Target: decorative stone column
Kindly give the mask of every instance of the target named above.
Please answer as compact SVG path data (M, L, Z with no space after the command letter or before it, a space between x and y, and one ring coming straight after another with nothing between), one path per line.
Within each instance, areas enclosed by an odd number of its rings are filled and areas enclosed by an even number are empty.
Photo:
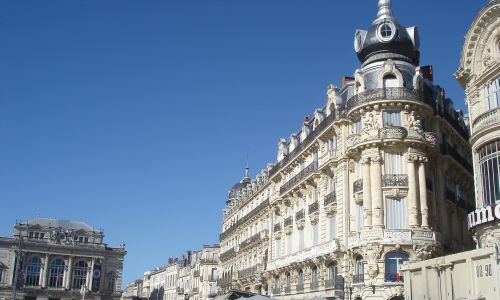
M46 288L47 286L49 263L49 254L46 254L44 260L42 276L41 280L41 284L42 288Z
M419 164L418 171L419 192L420 198L421 220L421 224L422 228L426 229L429 228L429 213L427 199L427 189L426 185L425 166L426 161L427 163L427 158L422 158L420 159L421 163Z
M381 155L377 155L371 158L371 191L373 207L373 226L376 228L384 228L384 208L383 204L382 179L381 167L382 159Z
M73 256L70 256L68 260L68 264L66 268L65 267L66 272L64 276L65 286L66 289L69 290L71 289L71 285L73 266Z
M372 198L371 191L370 160L369 156L361 159L360 163L363 165L363 202L365 215L365 219L364 228L369 230L372 226Z
M86 284L89 290L92 291L93 285L93 278L95 262L95 258L92 258L91 265L89 272L90 273L88 277L87 284Z
M418 221L418 213L417 190L417 185L415 167L415 163L418 159L418 157L414 155L410 155L408 158L408 168L407 166L408 174L408 183L409 187L408 194L408 203L409 201L408 210L408 224L410 228L415 228L419 226Z

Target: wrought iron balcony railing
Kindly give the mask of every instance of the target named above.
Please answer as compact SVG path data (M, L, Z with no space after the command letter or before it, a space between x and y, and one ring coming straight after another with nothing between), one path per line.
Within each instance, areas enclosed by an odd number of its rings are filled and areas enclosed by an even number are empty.
M296 213L295 220L297 222L304 219L305 215L303 208L302 210L301 210Z
M325 196L324 201L324 206L327 206L331 204L336 202L336 194L334 190L333 192L332 192Z
M232 248L221 254L220 255L220 260L223 261L224 261L231 256L237 253L236 252L236 251L234 247L232 247Z
M244 216L239 220L232 226L222 233L221 233L219 237L221 241L227 237L236 230L239 226L243 224L247 221L252 218L265 208L269 206L269 199L266 199L260 204L246 215Z
M296 285L296 292L298 293L302 293L304 290L304 284L302 283L300 283Z
M316 213L314 212L318 212L319 208L319 204L317 201L309 205L308 213L311 214Z
M419 91L414 89L410 89L394 87L395 88L387 88L371 89L353 96L347 100L346 110L348 111L354 108L363 104L368 103L372 101L383 100L403 100L424 101L423 94Z
M343 290L344 288L344 278L341 276L336 276L336 278L325 280L325 288L328 289Z
M248 238L240 244L240 250L243 250L261 241L261 234L260 232Z
M382 186L385 187L408 187L408 175L404 174L384 174L386 175L382 175Z
M273 231L273 232L277 232L281 230L282 228L281 223L276 223L278 224L274 224Z
M356 275L353 275L353 283L355 284L359 283L363 283L364 281L364 274L360 274Z
M455 160L463 166L469 171L472 173L473 172L473 168L471 163L453 147L447 144L442 144L441 147L441 153L444 155L448 155L455 159Z
M247 268L240 271L238 271L238 278L245 278L254 275L257 271L257 266L252 266L254 267Z
M291 216L287 217L284 221L284 227L288 227L293 225L293 218L294 217Z
M218 264L218 260L214 258L204 258L206 259L201 259L200 262L202 264Z
M285 294L291 294L291 286L286 286L284 290L285 290Z
M337 118L345 114L339 112L335 114L331 114L327 117L303 140L292 152L287 155L273 167L271 169L269 173L269 177L271 177L284 167L289 162L293 160L297 155L316 139L316 137L328 127Z
M319 288L319 284L318 281L314 281L310 283L310 290L317 290Z
M318 168L318 162L314 161L293 177L282 186L280 188L280 194L282 194L286 192L299 183L306 177L312 173L316 172Z
M353 187L353 193L355 193L362 192L363 190L363 179L359 179L355 181L354 180Z
M200 275L200 271L199 270L195 270L193 273L193 277L199 277Z

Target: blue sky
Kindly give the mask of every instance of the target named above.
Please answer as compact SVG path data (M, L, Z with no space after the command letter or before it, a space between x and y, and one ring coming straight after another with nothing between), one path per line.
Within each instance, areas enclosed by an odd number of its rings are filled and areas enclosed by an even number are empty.
M376 15L376 1L222 0L131 1L127 0L49 1L0 1L0 197L1 201L0 236L9 236L16 219L24 220L37 216L82 220L95 227L104 229L107 243L117 247L122 239L127 243L124 283L142 276L144 271L166 263L169 256L179 256L185 249L198 249L204 244L217 243L223 205L229 188L242 177L247 158L253 175L275 159L278 139L298 130L304 117L325 104L326 86L330 83L340 84L340 77L352 74L359 64L353 49L354 29L367 29ZM445 88L458 107L464 107L462 90L452 75L458 68L464 37L475 15L487 1L421 1L394 0L394 11L400 22L407 26L418 25L421 37L422 65L434 64L435 82Z

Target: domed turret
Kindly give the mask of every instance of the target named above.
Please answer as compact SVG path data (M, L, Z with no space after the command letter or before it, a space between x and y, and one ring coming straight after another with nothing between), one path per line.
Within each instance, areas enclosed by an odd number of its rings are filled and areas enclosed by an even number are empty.
M229 191L228 198L229 199L225 202L228 204L232 201L237 198L238 194L251 183L251 180L249 176L249 170L248 165L245 169L245 175L243 179L235 184Z
M367 30L357 30L355 36L355 49L359 59L364 65L372 62L390 59L406 61L415 65L419 65L419 42L418 33L416 27L404 28L399 23L392 13L391 0L379 0L377 19L373 22L372 27Z

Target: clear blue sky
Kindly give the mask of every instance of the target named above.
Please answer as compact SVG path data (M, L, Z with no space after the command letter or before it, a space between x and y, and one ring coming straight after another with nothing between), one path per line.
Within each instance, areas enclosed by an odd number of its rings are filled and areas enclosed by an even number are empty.
M202 245L217 242L223 208L229 188L242 177L244 166L248 156L252 177L269 162L275 161L278 139L298 130L303 117L324 105L326 86L330 83L340 84L342 75L351 75L359 65L353 49L354 29L367 29L376 15L376 0L339 1L335 0L239 0L113 1L109 0L65 1L0 1L0 199L1 203L0 236L9 236L15 220L41 216L83 220L93 226L104 229L107 243L117 247L122 239L127 245L124 283L142 276L143 271L166 263L168 256L177 256L187 249L199 249ZM401 23L406 26L417 25L421 35L422 65L434 64L436 82L445 88L458 106L464 108L463 92L451 74L458 68L464 36L475 15L487 1L422 0L418 1L394 0L394 11Z

